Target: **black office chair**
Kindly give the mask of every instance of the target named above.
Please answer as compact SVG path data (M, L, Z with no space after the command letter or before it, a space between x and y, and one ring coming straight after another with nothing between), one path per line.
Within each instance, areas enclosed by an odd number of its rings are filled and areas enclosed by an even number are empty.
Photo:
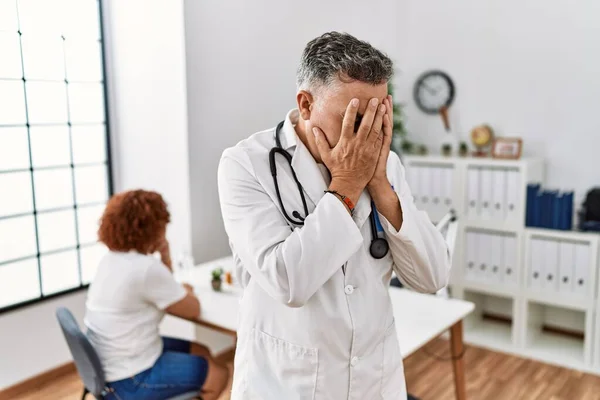
M94 348L79 326L72 314L68 309L62 307L57 309L56 315L61 328L73 358L78 373L84 384L84 390L82 396L82 400L84 400L88 394L92 394L96 399L103 399L109 393L110 389L107 385L103 369L99 358ZM189 400L199 398L198 392L189 392L165 400Z

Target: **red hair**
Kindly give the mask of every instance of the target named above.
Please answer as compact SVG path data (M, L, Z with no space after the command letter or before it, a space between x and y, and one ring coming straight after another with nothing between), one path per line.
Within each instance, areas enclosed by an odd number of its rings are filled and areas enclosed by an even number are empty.
M98 233L99 240L107 246L112 251L124 252L135 250L142 254L148 254L154 251L159 241L164 237L167 225L170 221L170 215L166 203L160 194L151 191L139 190L131 190L114 195L108 202L101 218Z

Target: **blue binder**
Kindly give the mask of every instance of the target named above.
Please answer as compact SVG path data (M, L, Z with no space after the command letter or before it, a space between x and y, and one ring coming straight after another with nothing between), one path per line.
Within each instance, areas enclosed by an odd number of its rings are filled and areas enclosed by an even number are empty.
M564 214L563 220L563 224L562 229L566 230L570 230L572 227L573 208L574 196L574 191L569 191L571 192L566 192L563 196L564 198L562 210L563 216Z
M541 188L541 184L527 184L526 203L526 226L536 226L534 222L534 214L536 207L537 196Z
M535 194L533 202L532 211L533 215L532 222L532 226L535 227L541 227L542 225L542 213L543 197L543 193L540 191Z
M555 196L553 200L552 215L552 222L551 229L562 229L561 226L562 206L564 202L564 194L560 194Z

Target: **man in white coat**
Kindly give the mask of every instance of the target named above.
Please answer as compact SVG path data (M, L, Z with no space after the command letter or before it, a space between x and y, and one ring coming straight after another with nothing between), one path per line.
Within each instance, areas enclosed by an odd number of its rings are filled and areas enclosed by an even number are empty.
M236 263L236 277L245 289L241 304L232 399L289 400L301 399L336 400L406 399L403 365L395 328L402 320L394 321L388 290L393 270L405 285L420 292L434 293L447 284L450 266L449 252L443 238L424 212L417 210L405 178L405 171L397 155L390 151L392 135L392 100L386 91L393 69L390 59L372 46L347 34L330 32L307 43L298 72L297 109L290 111L279 127L256 133L223 153L219 166L218 183L223 218ZM381 258L374 258L369 249L373 240L370 219L373 203L390 250ZM275 153L270 164L270 149L279 146Z

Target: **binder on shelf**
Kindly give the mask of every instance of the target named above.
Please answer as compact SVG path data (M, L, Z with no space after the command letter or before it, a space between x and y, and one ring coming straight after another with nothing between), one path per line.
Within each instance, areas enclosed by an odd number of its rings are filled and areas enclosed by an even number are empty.
M467 231L465 237L466 235L466 266L465 275L466 279L471 281L476 280L478 275L477 272L478 265L477 264L477 241L478 237L476 232L472 231Z
M544 255L543 272L544 270L542 285L545 290L551 292L557 292L558 290L557 282L558 268L558 241L554 240L545 240L544 247Z
M492 172L493 183L492 200L493 198L492 213L493 217L497 220L501 220L505 218L506 200L506 176L507 172L501 169L497 169Z
M444 206L445 210L449 210L453 208L453 187L454 189L453 180L453 168L443 168L443 180L442 184L443 188L443 198Z
M491 267L490 263L491 261L490 257L491 253L491 235L480 232L478 232L477 247L477 254L478 276L479 280L491 283Z
M411 190L412 195L414 203L420 207L420 195L421 197L420 188L421 184L420 183L420 167L415 165L411 165L408 169L407 178L408 184Z
M535 196L533 203L533 209L532 207L533 215L532 222L534 227L541 227L542 225L542 212L543 198L543 194L540 190Z
M575 271L574 270L574 244L566 241L561 241L559 245L559 292L562 294L571 294L573 290L573 283Z
M508 170L506 174L506 217L509 219L513 219L517 218L518 214L518 205L522 202L520 194L521 193L520 186L520 170Z
M432 167L421 167L420 176L421 182L420 187L421 203L424 211L430 212L431 211L432 185Z
M483 219L492 219L493 195L493 170L488 168L482 168L480 174L480 217Z
M561 219L562 212L561 207L563 203L563 199L564 195L557 194L553 199L552 208L552 215L551 213L552 221L551 228L554 229L561 229L560 219Z
M580 244L575 245L574 259L575 277L573 284L574 289L573 292L579 296L587 296L590 285L589 281L590 269L590 249L588 244Z
M563 197L561 210L562 220L563 222L561 228L564 230L571 230L573 225L572 224L573 213L574 191L564 192Z
M439 213L443 213L444 209L443 210L442 190L442 186L443 172L442 167L430 167L431 187L431 211L436 215Z
M530 241L530 250L529 269L528 267L529 275L529 286L533 289L541 289L541 268L543 261L543 242L541 239L531 238Z
M479 191L480 183L480 168L469 168L467 174L467 186L468 190L467 205L467 213L470 219L475 219L479 217L479 209L480 189Z
M504 242L503 237L500 233L491 235L491 274L490 274L492 283L496 284L500 284L502 282L503 270L504 262L503 264Z
M517 237L512 235L506 235L502 237L503 239L503 266L504 264L502 280L505 285L517 285L518 281L517 264Z
M541 185L538 183L534 184L527 184L526 203L526 226L534 226L534 210L535 204L537 200L537 195L541 189Z

